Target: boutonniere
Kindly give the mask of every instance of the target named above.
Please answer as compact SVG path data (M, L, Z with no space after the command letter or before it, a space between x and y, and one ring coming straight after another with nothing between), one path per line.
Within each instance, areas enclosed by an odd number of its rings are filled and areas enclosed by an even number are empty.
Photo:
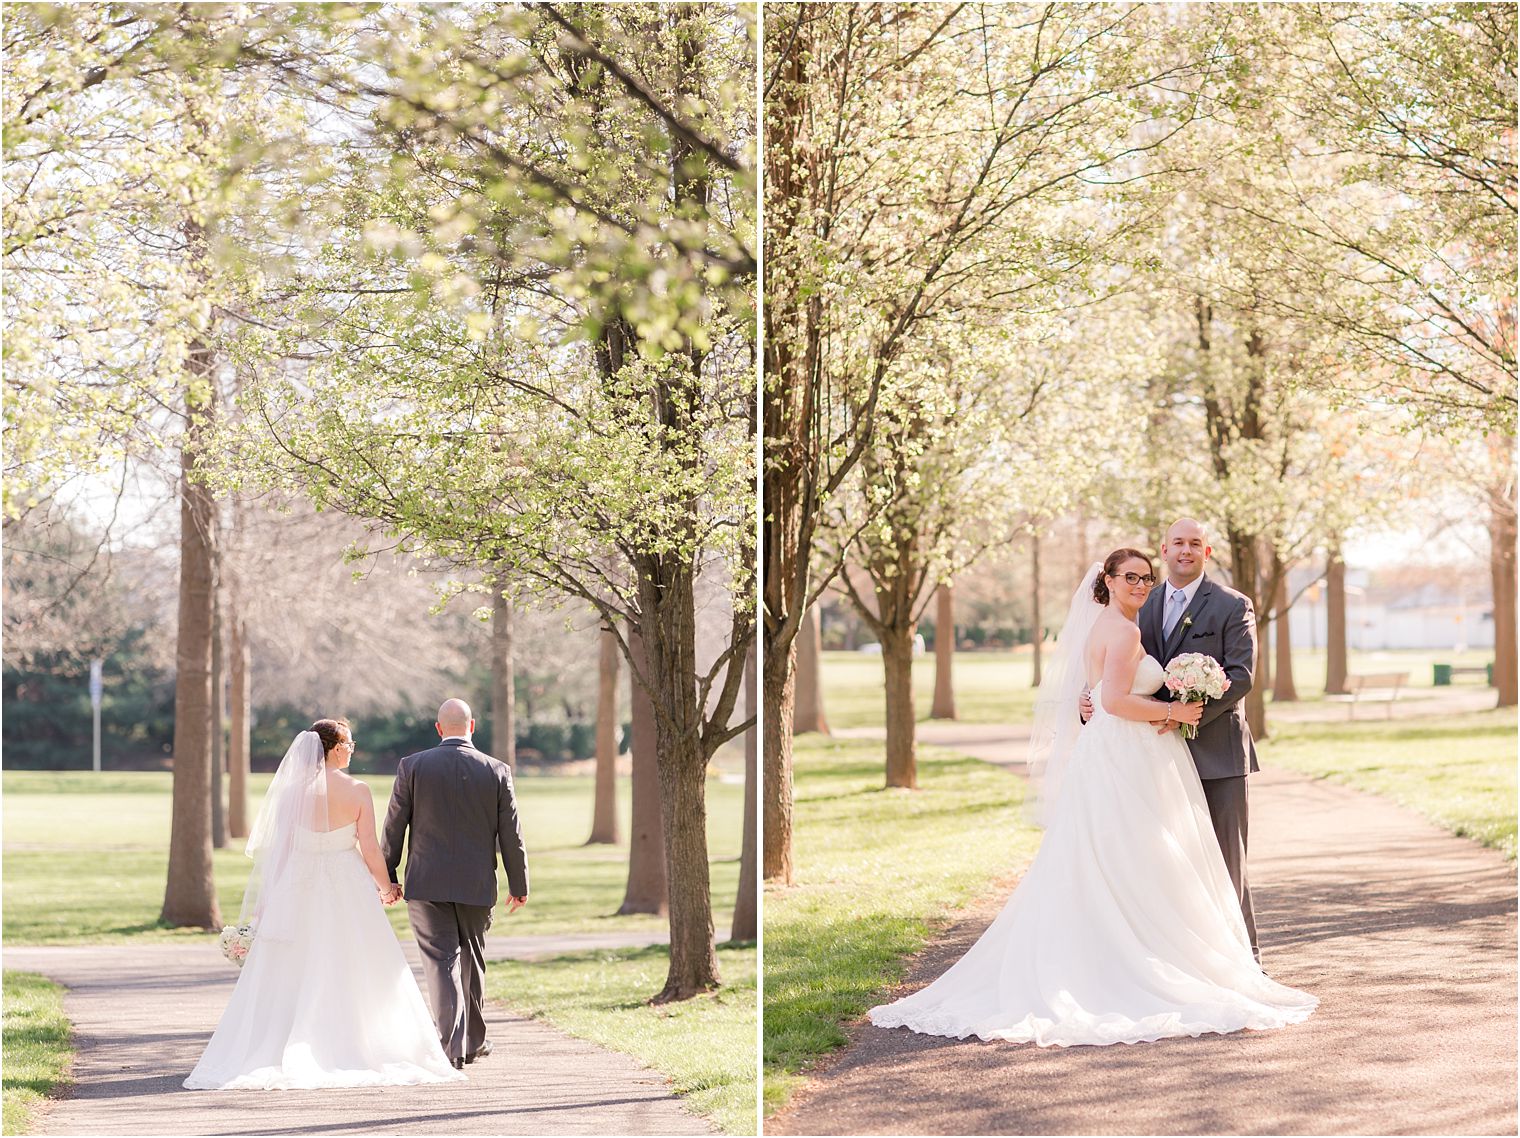
M1189 615L1185 615L1182 621L1181 628L1183 632L1186 632L1189 627L1193 624L1193 618Z

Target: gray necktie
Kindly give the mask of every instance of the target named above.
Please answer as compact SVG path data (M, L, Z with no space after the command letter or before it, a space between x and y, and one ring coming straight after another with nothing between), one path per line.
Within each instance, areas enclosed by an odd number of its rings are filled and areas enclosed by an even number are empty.
M1180 590L1173 590L1168 598L1166 612L1164 618L1164 637L1169 640L1184 609L1186 598L1185 593Z

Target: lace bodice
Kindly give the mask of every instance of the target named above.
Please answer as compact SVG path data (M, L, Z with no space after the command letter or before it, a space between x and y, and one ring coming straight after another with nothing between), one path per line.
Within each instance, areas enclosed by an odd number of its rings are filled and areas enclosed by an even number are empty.
M1159 689L1165 683L1165 669L1155 658L1147 654L1142 659L1136 670L1129 694L1149 695ZM1095 704L1101 683L1093 685L1092 691Z

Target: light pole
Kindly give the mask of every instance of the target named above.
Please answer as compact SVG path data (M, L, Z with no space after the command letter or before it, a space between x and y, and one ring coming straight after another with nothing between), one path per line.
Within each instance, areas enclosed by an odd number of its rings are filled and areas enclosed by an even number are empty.
M1311 651L1316 651L1318 647L1318 611L1317 607L1320 599L1321 587L1317 582L1306 590L1304 597L1309 606L1309 619L1310 647Z
M90 666L89 690L92 707L93 729L92 768L95 772L101 772L101 706L103 690L102 659L92 659Z

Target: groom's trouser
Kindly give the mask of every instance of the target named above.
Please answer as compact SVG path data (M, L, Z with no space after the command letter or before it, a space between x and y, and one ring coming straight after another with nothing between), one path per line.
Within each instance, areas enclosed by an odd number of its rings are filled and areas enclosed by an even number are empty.
M1201 780L1214 830L1232 883L1238 897L1253 954L1259 962L1260 958L1257 934L1246 870L1248 830L1248 796L1246 775L1227 778Z
M486 932L491 923L492 907L420 900L407 900L408 915L423 959L423 969L428 989L430 1006L444 1051L451 1060L460 1059L478 1050L485 1039L483 1008L484 948Z

